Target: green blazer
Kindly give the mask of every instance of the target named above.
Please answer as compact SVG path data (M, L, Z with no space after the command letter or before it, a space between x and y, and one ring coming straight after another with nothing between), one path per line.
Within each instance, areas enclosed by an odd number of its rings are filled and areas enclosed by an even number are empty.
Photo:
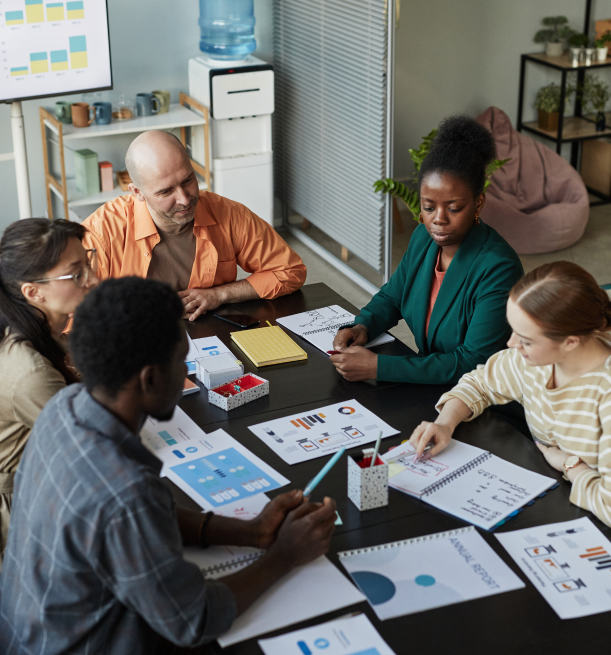
M429 305L431 286L439 248L422 225L418 226L412 235L408 248L397 269L391 278L362 310L354 322L366 325L370 340L397 324L402 317L413 333L420 353L416 356L396 356L378 355L377 379L385 381L434 384L456 383L462 375L482 364L493 354L504 348L511 331L506 320L506 303L510 289L523 274L523 268L517 254L496 231L483 223L473 226L461 244L446 273L434 306L429 325L428 336L425 336L425 323Z

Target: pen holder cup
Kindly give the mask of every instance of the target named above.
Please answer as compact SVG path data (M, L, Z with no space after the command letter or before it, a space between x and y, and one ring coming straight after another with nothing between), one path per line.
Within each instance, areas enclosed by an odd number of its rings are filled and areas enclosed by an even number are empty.
M369 466L371 458L355 458L348 456L348 496L360 511L378 508L388 505L388 465L378 457L374 466Z

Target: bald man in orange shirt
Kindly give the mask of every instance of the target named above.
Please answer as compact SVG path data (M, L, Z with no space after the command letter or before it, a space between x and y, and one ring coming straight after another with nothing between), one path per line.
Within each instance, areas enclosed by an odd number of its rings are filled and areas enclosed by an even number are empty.
M83 222L88 231L83 241L84 248L96 248L98 256L98 275L101 279L133 275L167 282L177 290L184 304L186 316L192 321L202 314L223 304L259 298L272 299L299 289L306 279L306 268L301 259L276 232L272 227L241 204L207 191L200 192L196 176L187 153L179 140L168 132L150 131L140 135L132 142L126 156L126 165L132 181L129 188L132 193L105 204ZM238 265L250 275L244 280L236 281Z

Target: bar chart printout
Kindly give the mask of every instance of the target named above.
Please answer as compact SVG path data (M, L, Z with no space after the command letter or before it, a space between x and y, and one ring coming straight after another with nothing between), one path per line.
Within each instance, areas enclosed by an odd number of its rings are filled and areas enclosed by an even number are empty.
M50 52L51 62L51 70L55 71L68 70L68 50L57 50Z
M19 25L24 24L24 18L23 11L6 11L5 14L5 20L7 26Z
M11 76L19 76L28 74L29 71L27 66L22 66L20 67L14 67L10 69L11 73Z
M80 68L86 68L88 64L86 42L86 36L74 36L69 38L70 46L71 69Z
M82 0L76 1L70 1L66 3L68 19L71 20L83 19L85 17L84 10L84 5Z
M32 74L43 73L47 73L49 70L48 61L46 52L39 52L35 53L30 53L30 68Z
M64 8L63 3L50 3L46 5L47 13L47 21L59 21L64 20Z
M25 0L26 8L26 13L27 23L35 23L44 22L45 18L43 4L43 0Z

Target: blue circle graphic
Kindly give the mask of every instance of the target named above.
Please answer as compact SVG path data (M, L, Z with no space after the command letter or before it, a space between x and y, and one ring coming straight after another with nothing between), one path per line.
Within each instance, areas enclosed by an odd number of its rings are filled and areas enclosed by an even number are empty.
M350 573L358 586L372 604L376 605L389 601L395 594L396 588L393 582L385 576L374 572L364 571Z
M191 453L197 452L197 448L195 447L187 447L186 450L186 452Z
M330 644L329 641L323 638L319 638L321 639L317 639L314 643L315 646L320 649L324 649L328 648Z
M433 586L436 582L435 578L429 575L420 575L415 578L415 583L420 586L427 587Z

